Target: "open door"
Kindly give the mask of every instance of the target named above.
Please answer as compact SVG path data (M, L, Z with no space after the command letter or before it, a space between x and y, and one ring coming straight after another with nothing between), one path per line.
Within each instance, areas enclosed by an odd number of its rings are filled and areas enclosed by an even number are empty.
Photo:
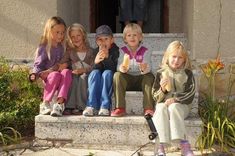
M91 32L95 32L96 28L104 24L108 25L112 29L113 33L116 33L116 18L118 14L118 0L90 0L90 28Z
M116 31L122 29L118 28L115 27L120 26L122 25L116 22L118 22L119 8L119 4L118 0L90 0L90 29L92 33L94 33L97 27L104 24L109 25L113 32L114 33L118 32ZM149 15L146 24L143 29L145 33L168 33L169 31L169 15L168 0L147 0L148 2L148 13Z

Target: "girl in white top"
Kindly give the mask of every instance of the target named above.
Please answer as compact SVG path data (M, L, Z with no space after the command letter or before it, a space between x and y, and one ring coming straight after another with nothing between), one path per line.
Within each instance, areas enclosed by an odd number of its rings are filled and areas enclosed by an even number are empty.
M65 63L72 71L72 84L69 91L68 98L68 99L65 105L65 110L63 114L66 115L81 115L82 111L85 109L87 98L87 79L88 75L91 71L94 60L93 51L90 47L89 44L87 37L87 34L84 28L81 24L75 23L72 26L68 27L67 31L67 35L68 41L67 40L68 47L66 52L61 62L61 63Z

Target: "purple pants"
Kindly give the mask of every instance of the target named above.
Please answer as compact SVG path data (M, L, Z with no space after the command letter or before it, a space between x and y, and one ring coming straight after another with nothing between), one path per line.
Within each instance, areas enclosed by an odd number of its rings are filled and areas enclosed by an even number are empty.
M44 82L45 88L44 86L43 100L46 101L51 101L53 97L55 92L57 91L58 95L57 96L58 98L62 97L65 101L67 99L67 95L69 90L72 79L72 75L71 70L67 69L65 69L60 72L56 71L50 73L47 78Z

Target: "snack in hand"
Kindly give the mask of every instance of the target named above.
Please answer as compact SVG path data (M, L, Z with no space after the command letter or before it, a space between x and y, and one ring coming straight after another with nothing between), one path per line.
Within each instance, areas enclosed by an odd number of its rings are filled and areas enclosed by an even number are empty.
M129 56L130 55L126 54L124 56L122 65L126 67L127 68L129 68L130 60Z
M169 77L166 73L167 72L162 72L162 78L164 79L168 79L168 82L166 86L165 87L168 92L171 90L171 85Z

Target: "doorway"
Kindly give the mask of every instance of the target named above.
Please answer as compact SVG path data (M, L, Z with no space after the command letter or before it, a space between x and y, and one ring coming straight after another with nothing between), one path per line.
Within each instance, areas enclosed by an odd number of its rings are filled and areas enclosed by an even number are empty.
M119 22L119 1L117 0L90 0L90 29L92 33L94 33L96 28L99 26L104 24L109 25L113 32L114 33L122 33L121 27L122 27L120 23ZM148 1L147 8L148 6L147 13L147 19L145 23L144 22L143 32L146 33L168 33L169 31L169 19L168 14L169 16L168 0L146 0Z

